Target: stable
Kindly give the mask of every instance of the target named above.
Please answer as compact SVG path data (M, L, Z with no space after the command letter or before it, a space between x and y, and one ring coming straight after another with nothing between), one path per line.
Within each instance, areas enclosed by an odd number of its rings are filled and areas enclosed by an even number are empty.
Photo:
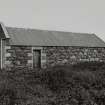
M20 67L39 68L43 68L50 67L58 65L73 64L80 62L86 62L95 61L104 62L105 60L105 45L104 41L103 41L94 34L82 33L65 32L59 31L37 30L39 29L27 29L21 28L7 27L2 23L0 23L0 66L1 70L3 68Z

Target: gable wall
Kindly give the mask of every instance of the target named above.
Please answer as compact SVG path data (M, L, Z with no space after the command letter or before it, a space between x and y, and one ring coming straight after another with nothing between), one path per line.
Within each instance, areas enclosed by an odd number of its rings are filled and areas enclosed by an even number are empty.
M80 62L91 61L101 61L99 62L105 61L105 48L92 48L76 47L39 47L23 46L11 46L7 45L6 47L5 45L5 67L26 67L33 68L33 49L40 49L41 51L41 67L44 68L53 66L57 65L72 64Z

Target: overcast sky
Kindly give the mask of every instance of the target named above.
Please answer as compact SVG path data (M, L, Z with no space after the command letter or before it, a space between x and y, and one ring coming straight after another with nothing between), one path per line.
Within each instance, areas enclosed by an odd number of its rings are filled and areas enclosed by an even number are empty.
M76 32L95 33L97 33L96 34L104 40L105 40L105 0L0 0L0 21L4 22L5 25L15 27L22 27L31 28L53 30L57 30L75 32Z

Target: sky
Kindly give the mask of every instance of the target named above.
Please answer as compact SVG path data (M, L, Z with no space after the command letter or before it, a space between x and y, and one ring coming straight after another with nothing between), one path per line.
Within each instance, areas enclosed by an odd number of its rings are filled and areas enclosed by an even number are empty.
M0 0L0 21L4 23L7 26L16 27L31 28L49 30L68 31L73 32L92 33L94 33L98 35L99 37L105 41L105 0Z

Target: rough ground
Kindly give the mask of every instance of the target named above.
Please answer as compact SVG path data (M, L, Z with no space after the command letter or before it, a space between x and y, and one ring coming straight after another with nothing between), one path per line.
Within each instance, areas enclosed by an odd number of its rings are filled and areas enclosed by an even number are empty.
M89 62L91 63L84 62L86 63L81 63L74 65L58 66L44 70L27 70L27 68L12 68L14 69L10 71L2 70L0 72L0 105L105 105L105 64L104 62L98 63L100 62Z

